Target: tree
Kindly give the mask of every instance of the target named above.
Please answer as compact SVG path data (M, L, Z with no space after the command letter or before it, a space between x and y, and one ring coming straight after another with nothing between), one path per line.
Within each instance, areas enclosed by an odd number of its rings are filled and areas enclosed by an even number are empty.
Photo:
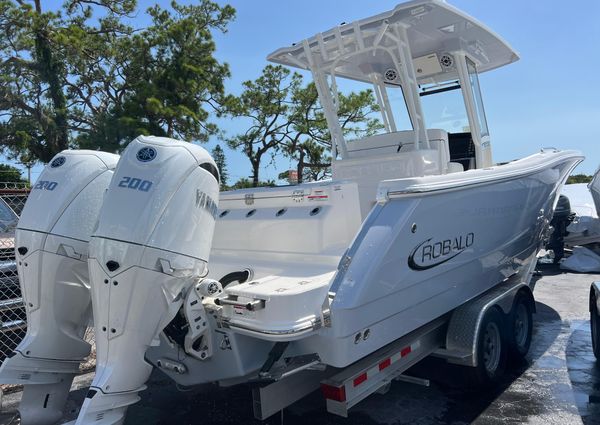
M588 175L584 174L576 174L568 177L566 184L586 183L590 183L592 181L593 177L593 176Z
M243 93L238 97L232 97L228 110L231 115L248 120L249 124L248 130L227 140L228 145L233 149L239 149L249 158L252 168L253 185L258 186L260 166L265 155L283 154L297 161L298 181L305 179L318 179L328 176L331 163L331 138L314 83L302 86L303 79L300 74L290 72L281 66L266 65L261 76L254 81L245 81ZM338 94L339 105L338 112L341 127L345 135L360 137L374 134L383 127L379 120L372 117L371 113L380 110L370 89L346 95Z
M297 145L296 151L298 160L297 168L298 176L298 183L305 181L316 181L331 177L331 158L330 151L322 144L320 144L311 139L307 140Z
M147 10L153 21L149 27L122 41L122 51L127 52L128 58L122 70L124 83L121 101L116 103L98 120L99 128L82 144L109 146L118 151L130 140L140 134L148 134L178 138L184 140L206 142L210 136L217 133L217 125L208 121L211 110L219 116L221 104L225 102L224 81L230 74L227 64L219 63L214 57L215 46L210 30L214 28L224 31L227 23L234 17L234 10L229 6L221 7L209 1L204 0L198 5L182 6L172 2L172 12L157 5Z
M315 84L311 82L307 86L297 88L293 94L292 100L293 106L289 119L292 131L289 132L285 145L287 155L297 160L298 183L302 183L303 179L317 180L330 176L331 156L331 138L323 110L319 102ZM338 92L338 108L337 115L344 135L356 138L369 136L375 134L384 127L378 119L371 114L380 110L371 90L363 90L357 93L352 92L347 95Z
M0 182L24 182L27 180L23 179L21 171L17 168L7 164L0 164Z
M274 187L276 183L272 180L264 181L259 181L258 184L253 184L255 183L251 180L246 178L240 178L232 187L231 185L231 189L235 190L236 189L242 189L256 187Z
M86 89L81 79L86 77L81 73L73 75L74 67L85 68L85 72L93 71L86 66L108 54L108 43L124 28L118 24L118 18L133 11L134 4L133 0L118 0L102 2L106 6L98 6L106 15L97 19L97 25L93 27L87 24L92 16L91 2L80 0L68 0L59 12L43 11L40 0L34 0L33 5L22 1L0 0L0 80L0 113L2 120L0 127L0 138L4 152L15 158L27 156L47 162L56 153L69 147L70 131L79 131L84 113L82 106L95 95L93 88ZM74 119L74 115L79 115L80 119Z
M247 119L250 123L247 131L226 140L230 148L241 150L248 158L251 164L253 186L258 186L261 161L266 153L276 154L287 135L288 129L290 124L287 115L290 109L289 101L293 93L301 83L302 78L299 74L295 73L290 76L290 71L282 66L267 65L262 71L262 75L253 81L247 81L243 82L244 92L238 97L231 97L228 106L228 110L231 115Z
M227 190L227 183L229 175L227 169L226 158L223 150L218 143L211 152L211 155L216 164L220 177L220 190Z
M182 6L172 2L170 10L155 6L147 10L152 22L147 28L136 29L122 22L136 12L136 0L67 0L58 11L44 11L39 0L30 5L24 0L0 0L0 149L11 158L27 157L45 162L58 152L68 147L81 147L119 151L134 137L141 133L173 136L188 140L204 141L218 130L209 120L209 112L218 107L224 98L223 81L230 74L227 65L219 63L213 56L215 49L211 30L223 31L234 15L234 9L204 0L193 6Z

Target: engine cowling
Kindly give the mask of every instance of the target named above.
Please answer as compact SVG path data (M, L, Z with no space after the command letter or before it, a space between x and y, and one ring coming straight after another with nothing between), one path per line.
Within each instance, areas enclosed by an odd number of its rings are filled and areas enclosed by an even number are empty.
M87 262L88 242L95 227L105 191L111 180L119 156L103 152L66 150L56 155L43 171L31 191L21 215L15 234L17 268L27 316L27 334L10 358L5 360L0 369L0 383L24 384L24 392L19 409L22 425L42 425L55 423L61 416L71 383L79 368L79 363L90 353L90 345L82 338L91 318L91 303Z
M209 154L201 147L172 139L140 136L129 145L121 157L104 201L96 230L90 244L89 263L96 334L97 354L96 376L77 420L76 424L120 424L124 419L127 406L137 401L153 367L144 360L145 350L152 344L158 344L158 335L173 318L180 308L186 292L192 284L207 274L207 265L215 222L219 187L219 178L216 166ZM99 413L103 419L96 423Z

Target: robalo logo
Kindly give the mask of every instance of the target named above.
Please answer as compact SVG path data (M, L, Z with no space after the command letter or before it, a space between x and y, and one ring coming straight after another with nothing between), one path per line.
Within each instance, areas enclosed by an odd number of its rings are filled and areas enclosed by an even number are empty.
M454 258L463 252L468 248L474 244L474 233L470 233L452 238L433 242L434 238L430 238L422 242L414 248L408 258L408 265L411 269L419 271L430 269L446 262Z

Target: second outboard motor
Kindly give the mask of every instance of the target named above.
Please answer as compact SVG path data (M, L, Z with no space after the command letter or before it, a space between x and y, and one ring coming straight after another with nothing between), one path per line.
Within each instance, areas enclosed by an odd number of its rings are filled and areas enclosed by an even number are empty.
M54 424L60 419L74 376L78 373L80 363L90 352L90 346L83 337L91 318L91 304L87 262L88 242L95 227L104 196L119 157L108 153L93 151L76 151L66 150L54 157L41 174L28 197L15 232L16 259L19 278L27 316L27 334L12 355L4 361L0 370L0 383L23 384L24 390L19 409L22 425L43 425Z
M159 344L159 334L178 312L189 288L200 278L207 274L207 264L213 236L219 190L219 177L215 163L207 152L199 146L166 138L140 136L129 145L121 156L102 208L97 229L90 243L89 263L97 352L96 374L78 417L76 425L104 425L123 424L127 407L139 400L138 392L143 389L153 367L144 358L147 347Z
M573 222L575 215L571 211L569 198L560 194L554 213L553 217L550 223L553 229L553 231L546 246L547 249L552 249L554 253L554 257L553 261L557 265L564 256L564 237L568 235L567 227Z

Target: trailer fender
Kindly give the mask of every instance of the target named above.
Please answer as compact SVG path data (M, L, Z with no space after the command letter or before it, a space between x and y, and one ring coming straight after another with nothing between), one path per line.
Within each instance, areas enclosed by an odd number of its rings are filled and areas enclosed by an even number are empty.
M513 304L514 306L514 303L519 296L525 297L527 300L530 306L532 313L537 313L537 311L534 297L530 286L526 286L519 288L515 297L514 296Z
M464 304L453 311L449 321L446 336L446 348L437 351L435 355L445 358L451 363L468 366L477 367L477 340L483 319L487 312L493 308L498 309L505 315L509 315L518 294L527 297L534 309L535 307L534 299L529 286L521 282L516 283L509 280L497 286L478 297Z

